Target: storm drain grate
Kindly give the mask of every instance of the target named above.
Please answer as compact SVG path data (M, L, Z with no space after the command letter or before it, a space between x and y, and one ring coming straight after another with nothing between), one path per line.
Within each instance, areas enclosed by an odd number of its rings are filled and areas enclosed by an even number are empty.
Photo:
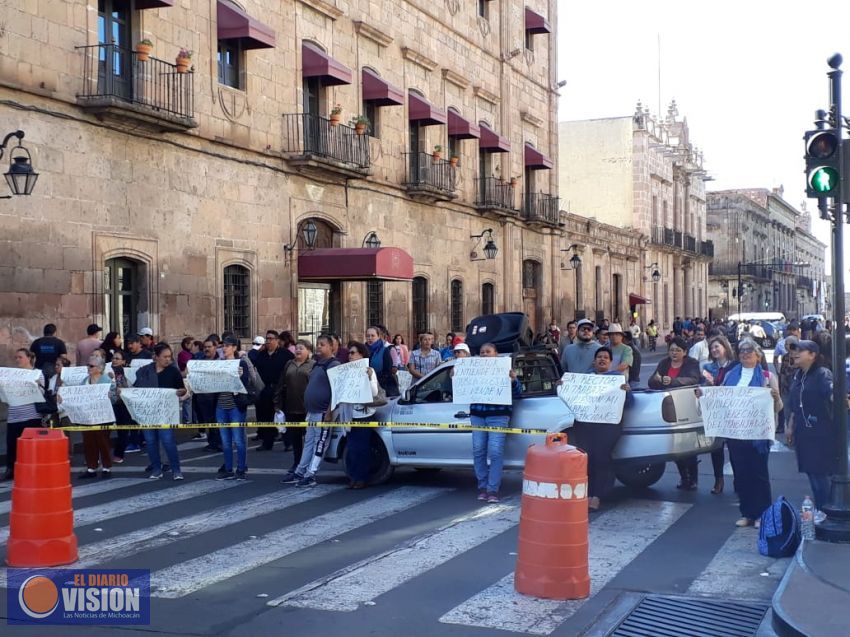
M610 637L751 637L755 635L768 609L766 604L747 602L730 602L702 599L675 597L647 596L637 605L610 635Z

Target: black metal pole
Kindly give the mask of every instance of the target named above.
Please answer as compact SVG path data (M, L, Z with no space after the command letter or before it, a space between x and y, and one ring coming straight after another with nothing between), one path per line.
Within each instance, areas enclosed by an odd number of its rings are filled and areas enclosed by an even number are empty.
M850 542L850 478L848 470L847 384L845 370L846 351L844 318L845 314L843 247L844 210L841 190L846 187L841 182L850 175L843 175L839 182L838 191L833 198L832 237L833 320L834 328L832 338L833 384L832 416L836 434L836 452L839 458L836 474L832 478L829 504L822 508L828 517L820 524L816 525L816 535L818 539L836 542ZM839 141L837 152L841 153L841 141L843 129L841 110L841 54L834 54L827 62L832 70L828 74L830 81L830 100L832 107L833 126Z

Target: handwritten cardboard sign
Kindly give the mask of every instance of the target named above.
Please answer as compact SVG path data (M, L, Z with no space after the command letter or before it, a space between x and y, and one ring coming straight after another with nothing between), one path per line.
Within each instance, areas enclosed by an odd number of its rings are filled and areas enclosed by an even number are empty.
M89 375L87 366L74 366L70 367L66 367L62 368L61 375L62 385L81 385L87 380Z
M153 359L138 359L138 358L130 361L128 366L134 369L137 369L153 363Z
M64 385L60 387L58 393L61 398L60 406L73 424L82 425L90 425L111 423L115 421L115 417L109 397L110 384L104 383L99 383L92 385Z
M457 359L453 368L454 372L452 379L453 403L458 404L469 404L474 403L485 404L508 405L512 404L511 378L510 380L511 361L510 357L474 357Z
M138 368L134 368L126 366L123 367L123 372L127 380L129 387L135 384ZM107 363L104 373L108 375L114 379L114 371L111 363Z
M622 419L626 393L621 387L626 381L623 375L580 374L567 372L562 377L562 383L558 388L558 396L567 406L574 415L576 421L596 423L618 424Z
M19 406L43 402L44 396L38 385L39 378L43 378L40 370L36 369L30 370L26 369L2 367L0 371L0 401L10 406Z
M774 402L769 388L753 387L703 387L699 403L706 436L715 436L743 440L773 440L775 429Z
M404 370L398 370L396 378L399 386L399 390L402 395L409 388L413 381L412 373Z
M331 408L335 409L339 403L362 404L371 403L373 399L370 380L366 371L369 365L368 359L359 359L327 370L328 377L331 385L332 395Z
M233 360L190 360L187 364L189 384L193 393L204 394L225 392L236 393L247 393L240 378L240 362L237 358Z
M180 408L178 396L174 389L160 388L129 388L121 390L120 396L134 421L141 425L180 424Z

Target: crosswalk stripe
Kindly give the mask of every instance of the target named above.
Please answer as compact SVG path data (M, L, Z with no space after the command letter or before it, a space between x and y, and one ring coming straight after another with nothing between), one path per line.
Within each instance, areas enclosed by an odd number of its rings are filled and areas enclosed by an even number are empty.
M355 611L359 606L436 567L516 525L519 520L518 502L514 501L484 507L473 513L459 518L442 527L387 551L345 568L268 602L272 606L282 605L333 611Z
M74 511L74 527L78 527L126 515L131 514L209 494L246 483L239 481L222 481L204 480L195 482L181 483L179 487L160 489L140 495L92 506ZM9 526L0 528L0 544L5 543L9 535Z
M589 537L589 569L591 581L591 597L597 593L621 570L633 560L687 511L691 505L682 503L651 501L630 501L606 512L591 522ZM514 575L511 573L440 617L439 622L542 635L548 635L574 614L586 603L587 599L563 601L523 596L514 590Z
M215 476L219 466L184 466L181 462L181 473L185 474L202 473L211 476ZM271 475L282 476L287 473L288 469L284 468L254 468L248 467L247 474L249 478L253 475ZM113 468L113 475L119 474L132 473L137 475L142 473L142 469L138 467L132 467L127 466L123 467ZM216 453L212 456L223 457L221 453ZM164 476L169 477L168 472Z
M72 496L74 498L99 494L148 482L146 478L110 478L112 479L80 485L73 485ZM0 502L0 515L11 512L11 500Z
M254 569L263 565L337 536L396 514L447 493L450 489L431 487L402 487L392 491L267 534L259 538L242 542L161 570L151 574L151 595L156 597L179 598L198 590Z
M756 546L758 531L751 527L735 529L700 576L692 582L688 590L689 594L707 595L732 599L746 599L750 600L771 598L788 565L789 558L778 559L759 555Z

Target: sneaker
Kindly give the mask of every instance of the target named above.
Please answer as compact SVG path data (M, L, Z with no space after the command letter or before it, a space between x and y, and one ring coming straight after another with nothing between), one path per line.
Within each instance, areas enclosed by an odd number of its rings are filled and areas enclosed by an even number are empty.
M305 477L296 482L295 487L312 487L317 485L317 481L312 477Z
M479 501L486 501L488 496L486 490L480 490L477 499Z
M139 446L140 445L133 444L129 444L125 449L125 454L132 453L139 453L141 450Z
M182 473L178 471L173 473L173 480L176 481L180 481L184 480L184 477Z
M237 470L235 473L235 479L238 480L245 480L246 478L246 472L244 471Z
M754 521L751 519L746 517L742 517L736 521L735 525L738 527L748 527L754 525Z
M153 472L149 475L149 479L154 480L158 480L163 478L163 474L162 471L158 471L160 472Z
M220 469L217 473L216 480L230 480L235 478L235 473L232 471L228 471L224 469Z
M207 440L207 436L206 434L202 432L198 432L193 436L192 440L196 440L201 441Z
M490 503L497 503L499 502L499 498L497 494L495 493L490 493L488 494L487 495L487 502Z
M290 471L285 474L281 480L281 484L295 484L301 481L303 477L293 471Z
M101 479L108 479L112 477L111 469L102 469L101 474Z
M81 472L78 476L79 479L91 479L97 477L97 470L87 469L85 471Z
M115 464L121 464L124 462L124 458L122 457L117 456L113 456L112 461Z

